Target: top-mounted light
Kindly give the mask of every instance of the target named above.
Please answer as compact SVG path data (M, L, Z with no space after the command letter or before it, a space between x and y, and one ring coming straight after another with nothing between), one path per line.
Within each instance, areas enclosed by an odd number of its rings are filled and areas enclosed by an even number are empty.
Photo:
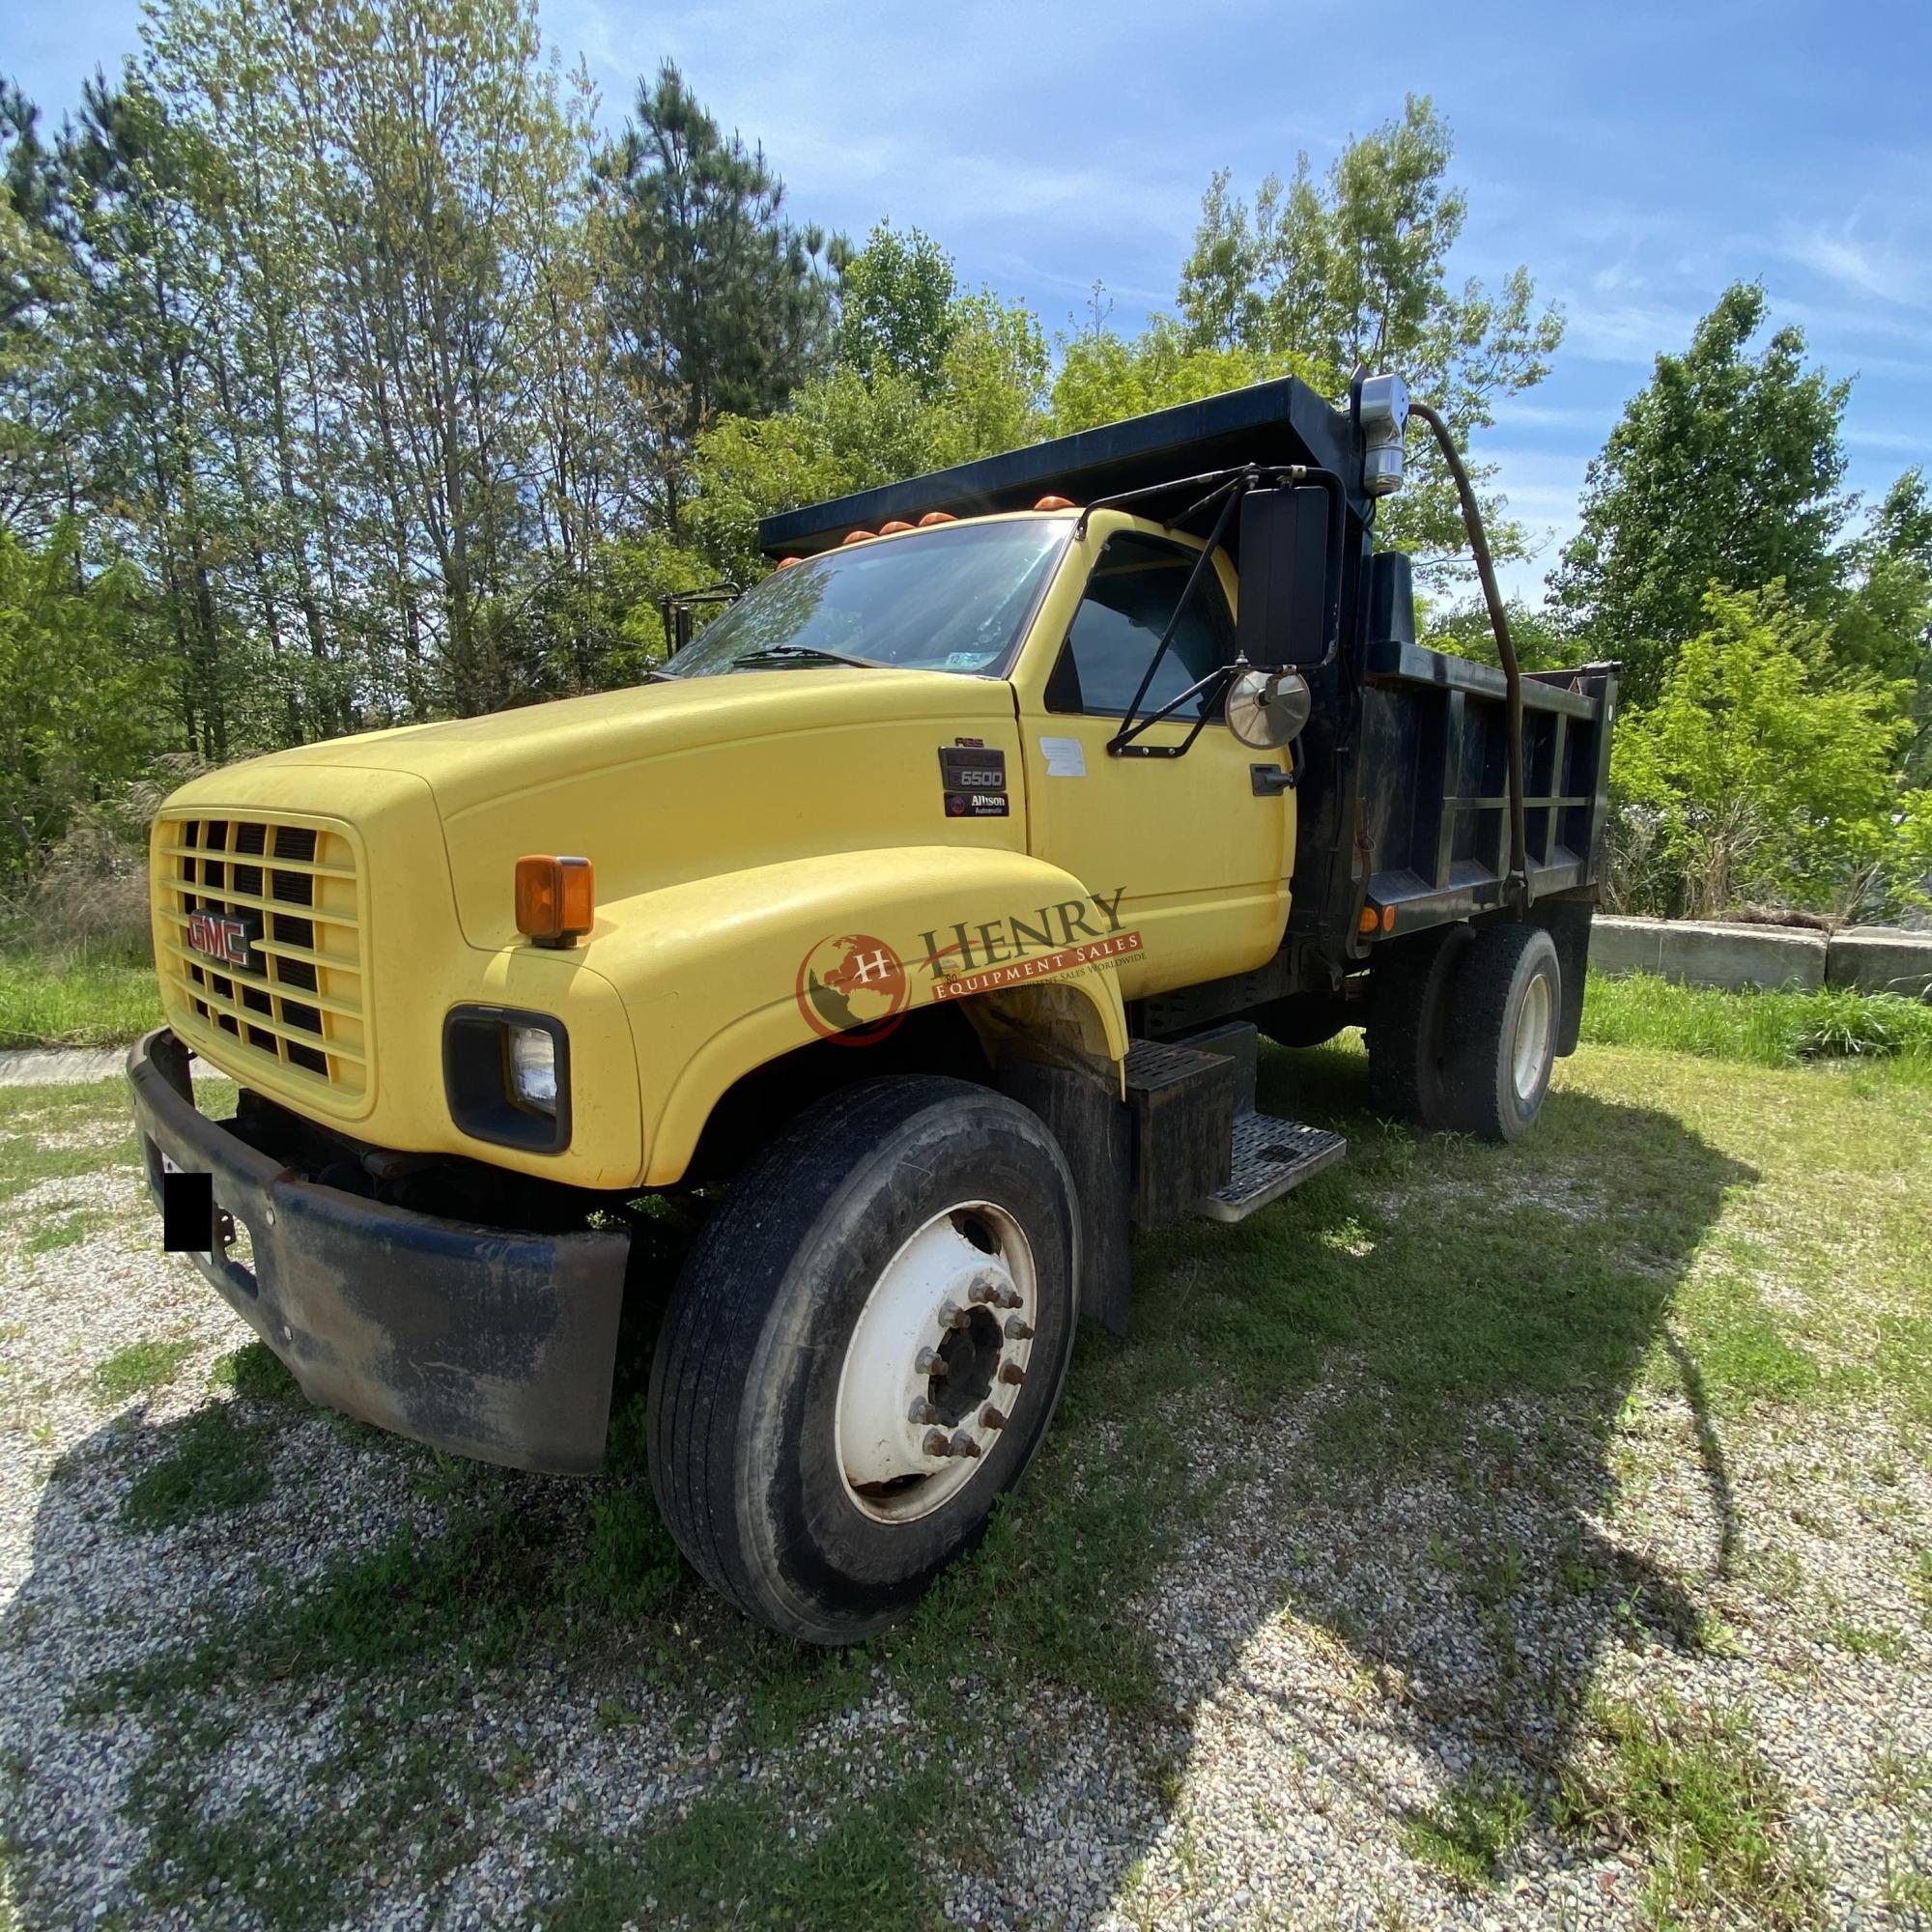
M1404 481L1404 440L1408 405L1406 386L1401 376L1385 374L1365 378L1360 385L1358 411L1365 444L1363 485L1366 494L1377 497L1395 493Z

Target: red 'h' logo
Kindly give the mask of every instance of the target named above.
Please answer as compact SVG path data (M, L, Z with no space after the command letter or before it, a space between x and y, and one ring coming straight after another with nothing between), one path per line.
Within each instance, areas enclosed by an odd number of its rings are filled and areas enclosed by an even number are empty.
M844 1045L873 1044L895 1031L906 1009L909 994L903 963L894 949L873 935L861 933L822 939L800 960L794 995L806 1023L821 1037Z

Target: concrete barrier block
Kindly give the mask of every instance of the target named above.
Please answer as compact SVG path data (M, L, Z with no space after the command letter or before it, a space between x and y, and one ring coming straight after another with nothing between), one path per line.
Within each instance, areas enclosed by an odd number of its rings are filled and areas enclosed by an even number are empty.
M1662 972L1662 935L1664 922L1600 914L1592 921L1589 950L1589 967L1594 971L1611 976L1640 971L1654 975Z
M1791 988L1813 991L1824 984L1828 952L1826 935L1815 930L1699 922L1671 922L1661 924L1661 971L1665 979L1679 982L1732 990Z
M1863 927L1844 929L1831 937L1827 966L1827 982L1833 987L1848 987L1866 994L1887 992L1932 1001L1932 935L1908 934L1891 928Z

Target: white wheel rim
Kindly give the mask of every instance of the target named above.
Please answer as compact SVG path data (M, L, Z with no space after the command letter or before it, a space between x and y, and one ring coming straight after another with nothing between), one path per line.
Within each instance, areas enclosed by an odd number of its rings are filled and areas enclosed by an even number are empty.
M986 1466L1028 1373L1038 1306L1036 1269L1027 1236L1011 1215L989 1202L957 1203L930 1218L903 1243L876 1279L848 1342L837 1394L835 1446L842 1481L855 1505L877 1521L901 1523L925 1516L964 1490Z
M1552 1033L1553 1003L1548 979L1540 973L1530 980L1518 1014L1513 1056L1513 1077L1516 1095L1525 1103L1534 1098L1543 1078Z

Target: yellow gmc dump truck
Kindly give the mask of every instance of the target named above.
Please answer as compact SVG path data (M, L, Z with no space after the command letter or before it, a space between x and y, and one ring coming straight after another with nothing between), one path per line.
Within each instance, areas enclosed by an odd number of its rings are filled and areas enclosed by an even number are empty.
M639 688L296 749L203 777L169 799L152 834L153 933L167 1019L128 1063L147 1172L169 1234L316 1401L452 1452L539 1470L589 1471L603 1456L626 1294L649 1298L633 1234L668 1194L704 1215L658 1327L648 1392L651 1477L664 1517L696 1569L753 1617L814 1642L852 1641L902 1615L1025 1470L1056 1407L1081 1315L1125 1331L1130 1231L1189 1215L1238 1220L1343 1154L1338 1136L1255 1111L1257 1036L1298 1046L1364 1026L1374 1108L1426 1127L1512 1139L1536 1119L1555 1057L1574 1049L1605 820L1615 667L1520 673L1466 482L1440 421L1378 376L1334 407L1295 381L1273 383L770 519L760 535L774 570L702 627L669 610L675 652ZM1421 419L1457 475L1504 668L1419 647L1407 557L1373 544L1376 504L1402 481L1406 427ZM240 1084L233 1119L205 1117L188 1075L197 1056Z

